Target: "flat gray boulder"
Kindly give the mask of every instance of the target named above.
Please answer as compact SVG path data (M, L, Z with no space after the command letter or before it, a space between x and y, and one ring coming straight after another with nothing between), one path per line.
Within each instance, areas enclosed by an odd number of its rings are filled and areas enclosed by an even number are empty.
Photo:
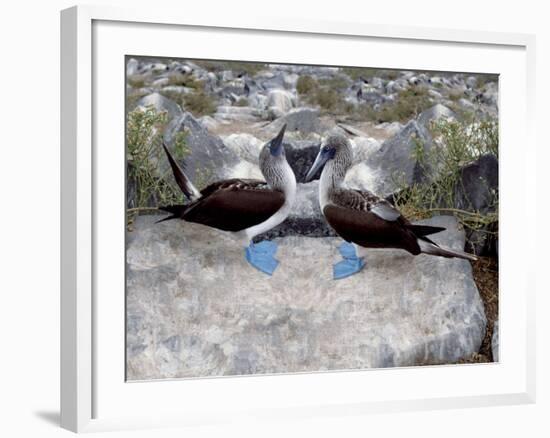
M127 265L127 374L129 380L355 369L455 362L478 351L485 332L486 321L483 305L473 279L470 262L422 255L415 257L398 250L371 251L365 271L343 280L332 281L332 264L339 259L337 247L343 240L335 237L315 238L296 236L277 239L280 267L270 278L246 264L241 247L227 234L198 225L175 221L153 224L158 216L137 218L134 231L128 234ZM441 216L424 222L447 227L447 231L434 236L434 240L458 248L464 246L464 236L453 217Z

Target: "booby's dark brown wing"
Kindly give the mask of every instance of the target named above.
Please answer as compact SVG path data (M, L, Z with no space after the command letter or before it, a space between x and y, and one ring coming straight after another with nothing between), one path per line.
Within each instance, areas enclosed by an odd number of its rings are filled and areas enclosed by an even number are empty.
M349 190L340 189L333 192L330 198L331 202L323 208L323 212L328 222L340 236L346 240L368 248L400 248L416 255L420 253L420 249L417 239L429 234L435 233L443 230L443 228L418 226L412 224L404 217L391 204L367 191Z
M185 206L179 217L184 220L205 225L225 231L239 231L258 224L266 220L278 211L284 203L285 198L283 193L269 188L265 182L259 180L231 179L211 184L201 191L201 198Z

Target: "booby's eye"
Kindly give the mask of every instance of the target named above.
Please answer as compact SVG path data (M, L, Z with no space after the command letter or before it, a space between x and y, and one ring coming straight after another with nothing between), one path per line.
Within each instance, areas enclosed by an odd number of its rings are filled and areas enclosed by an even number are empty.
M326 156L329 158L327 159L332 159L334 157L336 150L334 147L326 146L324 146L321 150L322 155Z

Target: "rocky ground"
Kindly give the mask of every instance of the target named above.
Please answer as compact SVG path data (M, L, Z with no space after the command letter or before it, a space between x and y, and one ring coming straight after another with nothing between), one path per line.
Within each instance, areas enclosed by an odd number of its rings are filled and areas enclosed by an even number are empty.
M257 239L277 239L283 252L301 262L291 270L281 268L271 280L251 278L260 274L243 265L237 247L227 243L226 252L208 246L208 241L226 241L192 225L171 223L152 227L148 219L138 218L129 235L128 262L128 374L136 379L204 375L412 365L427 363L451 363L466 360L486 349L498 312L498 285L477 268L475 282L469 262L444 260L423 256L414 258L391 252L373 256L367 275L342 282L328 281L328 273L338 239L322 218L317 199L318 181L304 183L304 178L315 157L320 141L329 132L338 131L347 135L353 145L355 160L346 182L353 187L368 189L395 200L396 194L419 183L438 184L445 176L439 167L424 173L424 156L438 147L440 140L432 126L442 120L494 121L498 114L498 87L496 77L478 75L219 62L140 59L127 60L127 111L151 108L167 116L162 125L147 135L159 135L168 146L175 149L183 137L185 169L198 186L227 177L262 178L258 165L258 151L286 122L285 151L298 180L297 200L288 221ZM485 152L460 166L458 180L452 184L453 205L441 204L446 209L496 215L493 195L498 192L498 156ZM431 219L445 222L449 230L437 237L496 260L495 223L465 229L450 215ZM158 196L150 196L147 205L138 205L135 184L128 180L128 208L136 211L158 205ZM295 278L318 285L302 296L290 286ZM211 290L207 286L230 274L234 286ZM323 255L324 264L308 267L304 251L315 257ZM159 180L167 174L167 163L156 155ZM193 236L201 242L192 257L181 248L193 247ZM246 291L239 284L237 273L248 278ZM344 323L346 313L353 316L353 324ZM491 310L486 318L484 308L491 301ZM484 283L481 299L476 284ZM322 297L323 309L314 307ZM488 361L498 353L484 354ZM497 329L492 344L498 345ZM204 275L196 282L197 271Z
M400 250L374 251L367 258L367 266L362 273L337 282L332 281L332 264L338 260L339 238L315 238L300 236L277 238L280 266L271 278L251 268L244 259L243 249L224 233L198 225L174 221L155 225L156 216L139 217L127 251L128 379L135 380L161 378L291 372L398 366L455 362L478 350L485 334L486 322L483 303L473 280L471 264L463 260L448 260L422 255L415 258ZM422 223L448 228L436 239L440 243L456 247L464 244L464 233L457 229L456 219L450 216L438 216Z

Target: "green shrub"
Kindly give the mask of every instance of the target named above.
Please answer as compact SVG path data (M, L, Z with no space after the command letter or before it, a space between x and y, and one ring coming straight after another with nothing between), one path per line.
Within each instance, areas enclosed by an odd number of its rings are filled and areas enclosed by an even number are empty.
M396 175L395 180L400 188L393 197L396 205L405 216L411 219L419 219L431 216L438 212L445 212L453 214L466 229L473 230L487 230L487 225L494 225L498 224L498 191L492 192L491 207L489 212L478 212L471 206L461 210L456 209L458 188L461 183L461 169L486 154L494 154L498 159L498 122L491 120L487 120L473 123L473 120L461 121L442 120L432 125L431 129L434 137L434 146L426 153L423 144L418 143L413 153L416 160L424 174L427 175L426 182L418 183L408 186L402 176ZM490 229L498 229L497 225Z
M344 77L340 76L332 76L334 77L320 79L319 82L320 85L331 89L337 91L343 91L347 89L350 84Z
M319 106L324 111L331 114L342 114L350 111L350 104L347 104L341 93L341 87L345 88L344 81L340 78L325 79L318 81L310 76L306 75L300 76L297 82L297 92L310 104Z
M353 81L357 81L361 78L367 79L371 79L377 77L388 80L396 80L399 76L399 70L392 70L372 68L362 67L342 67L342 72L348 75Z
M162 134L167 122L167 116L165 112L158 112L150 106L145 108L137 108L127 114L126 142L127 160L127 185L133 187L133 198L127 200L128 208L127 215L128 225L132 222L136 214L145 210L154 210L158 206L183 202L183 196L180 190L168 181L166 173L161 171L160 160L165 159L162 147ZM186 144L184 133L178 133L174 141L173 147L175 158L182 159L190 152Z
M183 109L190 112L196 117L200 117L204 115L210 115L216 112L217 107L216 100L209 94L202 90L187 94L172 90L161 90L160 94L173 101L179 105Z
M235 102L235 106L242 107L244 107L249 106L249 102L247 98L245 97L241 97Z
M217 106L215 101L213 97L209 94L203 91L193 93L189 94L184 94L182 98L183 100L183 108L190 112L195 116L198 117L215 113Z
M131 86L133 88L143 88L146 84L147 77L146 75L142 75L136 74L137 75L133 75L127 76L127 84Z
M488 74L478 74L480 75L476 75L477 80L476 87L478 89L483 89L489 83L493 82L498 83L498 75Z
M317 90L314 99L315 103L319 105L323 109L327 111L332 113L337 112L341 108L343 104L343 100L340 94L336 91L330 88L321 88Z
M127 90L126 98L126 102L127 108L131 108L143 97L151 93L150 92L150 91L146 89L140 89L142 90L137 89L139 90Z
M299 94L305 96L310 95L313 91L318 89L319 85L315 79L308 75L299 76L296 87Z
M399 122L404 123L417 116L423 111L431 107L433 104L430 99L426 88L421 86L416 86L398 93L395 101L386 103L375 109L371 105L364 103L359 104L355 109L351 115L355 120L368 120L376 123L393 122Z
M462 98L464 97L464 92L456 90L452 90L454 91L450 91L448 95L449 100L456 102Z
M167 85L183 86L200 90L204 89L204 84L200 81L195 78L192 74L184 74L179 73L168 76L169 81Z
M228 70L230 70L237 74L244 73L252 77L261 71L266 69L268 67L265 63L252 62L230 61L216 61L202 60L198 60L194 62L202 68L208 71L213 72L218 72Z

